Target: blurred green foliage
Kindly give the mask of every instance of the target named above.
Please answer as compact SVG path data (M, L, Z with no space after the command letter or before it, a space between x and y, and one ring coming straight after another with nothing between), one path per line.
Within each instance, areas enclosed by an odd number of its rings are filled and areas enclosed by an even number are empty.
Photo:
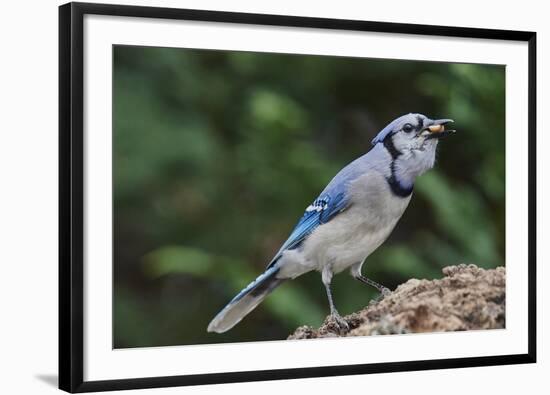
M458 133L440 143L436 168L419 179L409 208L386 243L367 259L363 273L391 288L412 277L437 278L443 266L465 262L488 268L504 264L504 106L505 72L503 66L198 50L118 46L114 47L114 347L130 347L282 339L300 324L319 325L329 310L318 272L310 273L277 289L263 304L232 330L222 335L205 333L208 322L241 288L261 273L305 209L342 166L369 150L371 138L395 117L410 112L421 112L432 118L453 117ZM334 279L334 295L340 313L347 314L366 305L376 294L344 273Z

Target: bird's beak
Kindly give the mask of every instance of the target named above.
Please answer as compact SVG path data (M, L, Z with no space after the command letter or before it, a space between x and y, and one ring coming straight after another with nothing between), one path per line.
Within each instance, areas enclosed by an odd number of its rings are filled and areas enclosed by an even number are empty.
M446 130L445 125L449 123L454 122L452 119L438 119L440 120L435 120L431 122L429 126L424 129L430 133L426 138L440 138L446 136L455 132L455 130Z

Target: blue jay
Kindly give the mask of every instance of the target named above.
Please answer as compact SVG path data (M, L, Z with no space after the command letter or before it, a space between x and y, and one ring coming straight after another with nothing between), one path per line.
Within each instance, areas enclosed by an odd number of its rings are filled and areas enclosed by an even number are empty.
M375 288L384 295L390 293L388 289L362 275L361 268L366 258L386 240L409 204L413 190L414 181L417 177L433 167L439 138L455 132L444 128L450 119L432 120L421 114L410 113L397 118L385 127L372 141L373 148L365 154L344 167L309 206L286 241L275 255L264 272L240 292L216 315L207 328L209 332L224 332L232 328L257 306L267 295L283 282L314 270L320 272L329 302L330 313L340 330L348 330L348 324L339 314L334 304L330 286L333 275L349 268L352 276L358 280Z

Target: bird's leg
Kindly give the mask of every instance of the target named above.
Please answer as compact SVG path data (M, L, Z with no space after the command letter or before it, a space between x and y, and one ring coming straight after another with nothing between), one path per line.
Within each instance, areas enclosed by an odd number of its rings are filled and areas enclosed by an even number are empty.
M334 320L339 328L341 332L349 330L349 325L344 318L342 318L335 307L333 300L332 293L330 287L332 276L332 272L329 266L325 266L322 272L322 280L325 287L330 308L331 316Z
M354 277L358 280L377 289L383 296L387 296L391 293L390 289L374 281L362 275L361 275Z
M361 274L361 269L363 262L361 262L356 264L351 267L351 273L353 277L367 285L374 287L380 293L382 297L389 295L392 291L390 289L366 277Z

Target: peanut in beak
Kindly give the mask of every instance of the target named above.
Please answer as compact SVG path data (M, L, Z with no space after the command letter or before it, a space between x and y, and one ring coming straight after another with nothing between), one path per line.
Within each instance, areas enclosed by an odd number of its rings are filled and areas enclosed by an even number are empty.
M428 127L428 130L432 133L440 133L444 131L445 129L444 125L432 125Z

